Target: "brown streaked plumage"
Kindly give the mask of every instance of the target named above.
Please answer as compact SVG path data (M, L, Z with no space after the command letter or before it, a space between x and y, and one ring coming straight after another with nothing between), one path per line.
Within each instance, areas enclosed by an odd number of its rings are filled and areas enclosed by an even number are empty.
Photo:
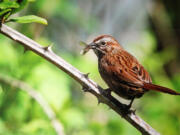
M166 93L174 95L180 95L180 93L176 92L173 90L160 86L152 84L152 81L150 76L143 66L138 62L136 58L122 48L116 39L115 40L112 36L106 35L101 35L94 39L92 43L87 46L94 50L94 51L98 58L98 66L100 74L103 79L107 84L108 85L110 90L115 92L116 93L120 96L127 99L131 99L131 101L130 106L131 106L133 99L141 97L143 94L149 90L152 90Z

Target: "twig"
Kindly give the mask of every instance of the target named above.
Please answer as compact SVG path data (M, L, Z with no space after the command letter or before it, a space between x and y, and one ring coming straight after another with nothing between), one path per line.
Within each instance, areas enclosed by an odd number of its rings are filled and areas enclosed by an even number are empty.
M13 79L9 77L0 75L0 82L2 82L6 84L10 85L16 88L18 88L24 91L33 98L37 101L42 108L45 113L48 117L51 122L51 123L57 134L58 135L64 135L63 127L61 123L56 119L56 116L54 112L49 105L45 100L40 93L35 90L27 84L24 82L14 79Z
M58 67L58 68L62 70L68 74L74 79L78 82L84 87L82 88L86 88L86 91L91 93L92 94L97 97L98 101L103 103L107 105L125 119L132 125L137 129L144 135L159 135L161 134L156 131L149 125L145 122L139 117L133 113L130 113L126 115L123 115L123 112L124 104L121 103L113 97L112 96L108 96L103 90L103 89L94 82L87 77L87 75L82 73L71 65L58 56L52 51L50 47L43 47L39 44L27 37L22 34L3 24L2 25L1 29L0 27L0 32L13 40L18 42L26 48L26 49L31 50L37 54L43 57L50 62Z

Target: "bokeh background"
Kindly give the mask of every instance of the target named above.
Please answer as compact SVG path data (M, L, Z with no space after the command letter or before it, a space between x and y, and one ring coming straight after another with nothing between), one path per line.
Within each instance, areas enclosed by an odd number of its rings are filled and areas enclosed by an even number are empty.
M95 37L100 34L109 34L114 36L122 45L125 49L138 58L138 59L151 74L153 82L176 90L180 92L180 0L96 0L36 0L28 5L24 10L13 16L18 16L32 14L46 18L49 21L47 26L35 23L31 24L21 24L9 23L10 26L45 46L54 44L53 49L56 53L84 73L90 72L90 78L105 88L107 87L100 77L97 68L97 59L92 50L84 56L80 55L80 51L83 47L79 45L79 41L89 42ZM140 135L138 131L105 105L102 104L98 105L96 98L90 94L82 92L80 85L66 74L58 69L47 61L31 52L23 53L23 48L15 42L0 34L0 75L2 79L8 77L13 79L20 80L28 84L41 94L51 107L55 113L57 118L62 124L64 128L64 132L68 135ZM55 135L56 133L51 124L47 116L40 105L25 92L7 83L0 81L0 135ZM180 135L180 97L154 92L150 92L139 99L135 100L133 107L137 109L136 113L163 135Z

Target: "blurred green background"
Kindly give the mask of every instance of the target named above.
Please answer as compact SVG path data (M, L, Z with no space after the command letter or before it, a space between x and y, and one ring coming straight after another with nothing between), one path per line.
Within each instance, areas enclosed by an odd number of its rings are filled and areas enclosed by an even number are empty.
M94 53L91 51L83 57L79 52L82 48L79 44L80 39L88 43L95 37L100 34L109 34L114 36L122 45L127 50L139 59L139 60L150 73L154 83L174 89L180 92L180 0L98 0L36 0L30 3L21 11L13 16L20 16L30 14L41 16L48 20L48 26L34 23L30 24L25 24L7 23L12 27L36 41L45 46L54 44L53 49L56 53L84 73L90 72L90 78L105 88L107 87L100 77L97 68L97 59ZM0 34L0 74L1 78L9 77L13 79L20 80L28 84L40 93L52 108L55 113L58 120L62 123L65 134L70 135L141 135L138 131L105 105L102 104L98 105L95 97L87 93L83 93L79 84L47 61L31 52L23 53L23 48L17 43ZM46 115L40 105L25 92L18 89L0 80L0 135L55 135L56 133ZM137 109L136 113L163 135L180 135L180 97L154 92L149 92L140 99L135 100L133 107Z

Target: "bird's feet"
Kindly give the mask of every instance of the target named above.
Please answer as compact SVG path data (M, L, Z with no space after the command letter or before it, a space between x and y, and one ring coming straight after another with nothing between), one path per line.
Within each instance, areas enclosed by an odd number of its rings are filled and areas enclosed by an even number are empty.
M124 105L122 109L122 117L124 117L131 113L135 114L136 110L135 109L131 109L131 106L127 105Z
M124 116L130 113L134 113L135 115L136 110L131 109L132 104L135 98L136 97L132 98L129 104L128 105L124 105L123 107L122 116Z

